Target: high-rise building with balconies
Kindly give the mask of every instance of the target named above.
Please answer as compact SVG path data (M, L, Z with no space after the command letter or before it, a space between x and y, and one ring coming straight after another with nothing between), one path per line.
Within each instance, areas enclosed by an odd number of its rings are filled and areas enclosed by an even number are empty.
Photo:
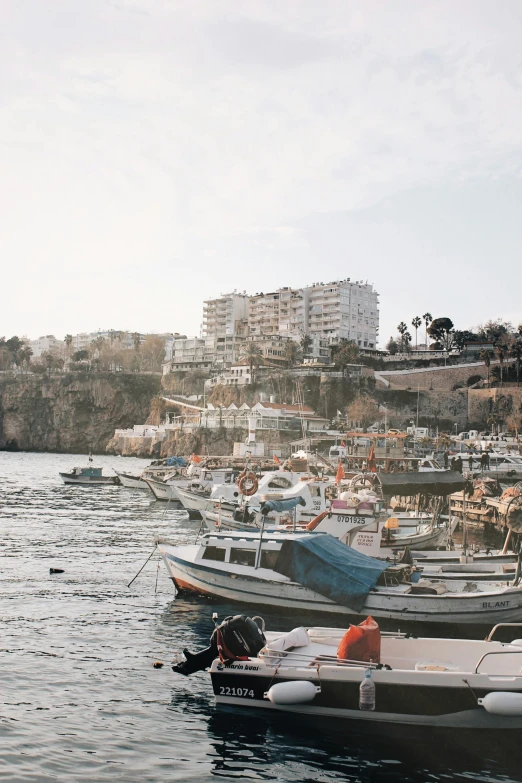
M283 288L267 293L256 294L250 298L248 316L249 334L259 336L281 335L297 340L304 334L308 334L316 341L334 343L343 338L352 340L362 348L376 349L379 324L378 295L371 284L346 279L325 284L318 283L302 288Z

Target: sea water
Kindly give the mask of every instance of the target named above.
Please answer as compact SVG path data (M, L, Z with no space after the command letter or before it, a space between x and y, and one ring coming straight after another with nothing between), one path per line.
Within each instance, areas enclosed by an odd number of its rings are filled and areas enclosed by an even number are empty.
M224 617L239 608L206 599L174 599L174 590L162 563L154 555L130 589L128 583L153 551L155 535L180 543L195 542L199 526L178 509L155 500L150 492L113 487L65 486L57 473L86 463L86 456L15 453L0 453L0 780L15 783L134 781L144 783L171 781L354 781L522 781L519 744L454 732L441 738L433 730L417 732L405 727L381 726L371 730L352 722L309 718L258 710L216 707L207 672L184 678L171 672L170 662L186 646L194 651L206 645L213 627L212 611ZM263 612L269 629L288 629L302 622L317 623L321 620ZM112 468L139 471L147 462L131 458L103 457L94 461L110 473ZM64 569L62 574L49 574L49 568ZM153 668L154 661L164 662L163 668Z

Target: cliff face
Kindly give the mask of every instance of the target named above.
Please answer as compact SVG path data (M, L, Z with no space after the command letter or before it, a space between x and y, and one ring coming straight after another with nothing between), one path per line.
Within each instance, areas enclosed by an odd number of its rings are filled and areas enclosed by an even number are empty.
M0 449L85 453L89 451L104 453L107 443L113 437L115 428L125 428L146 420L151 410L151 400L160 390L161 377L150 375L100 373L96 374L68 375L48 377L30 376L0 379Z

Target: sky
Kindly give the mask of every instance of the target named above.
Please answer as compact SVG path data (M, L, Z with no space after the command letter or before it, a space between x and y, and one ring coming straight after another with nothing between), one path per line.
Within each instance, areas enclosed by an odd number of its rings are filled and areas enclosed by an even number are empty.
M2 0L0 7L0 237L1 284L0 336L74 333L109 328L133 331L199 333L203 300L235 289L251 293L348 277L372 283L380 295L380 345L415 315L449 316L461 330L495 317L521 322L522 186L522 2L511 0L231 0Z

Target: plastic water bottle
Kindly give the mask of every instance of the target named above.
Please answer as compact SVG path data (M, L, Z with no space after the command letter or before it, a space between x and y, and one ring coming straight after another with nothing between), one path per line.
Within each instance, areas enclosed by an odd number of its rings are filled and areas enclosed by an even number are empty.
M375 684L371 678L371 669L367 669L363 680L360 685L359 694L359 709L363 711L371 711L375 710Z

